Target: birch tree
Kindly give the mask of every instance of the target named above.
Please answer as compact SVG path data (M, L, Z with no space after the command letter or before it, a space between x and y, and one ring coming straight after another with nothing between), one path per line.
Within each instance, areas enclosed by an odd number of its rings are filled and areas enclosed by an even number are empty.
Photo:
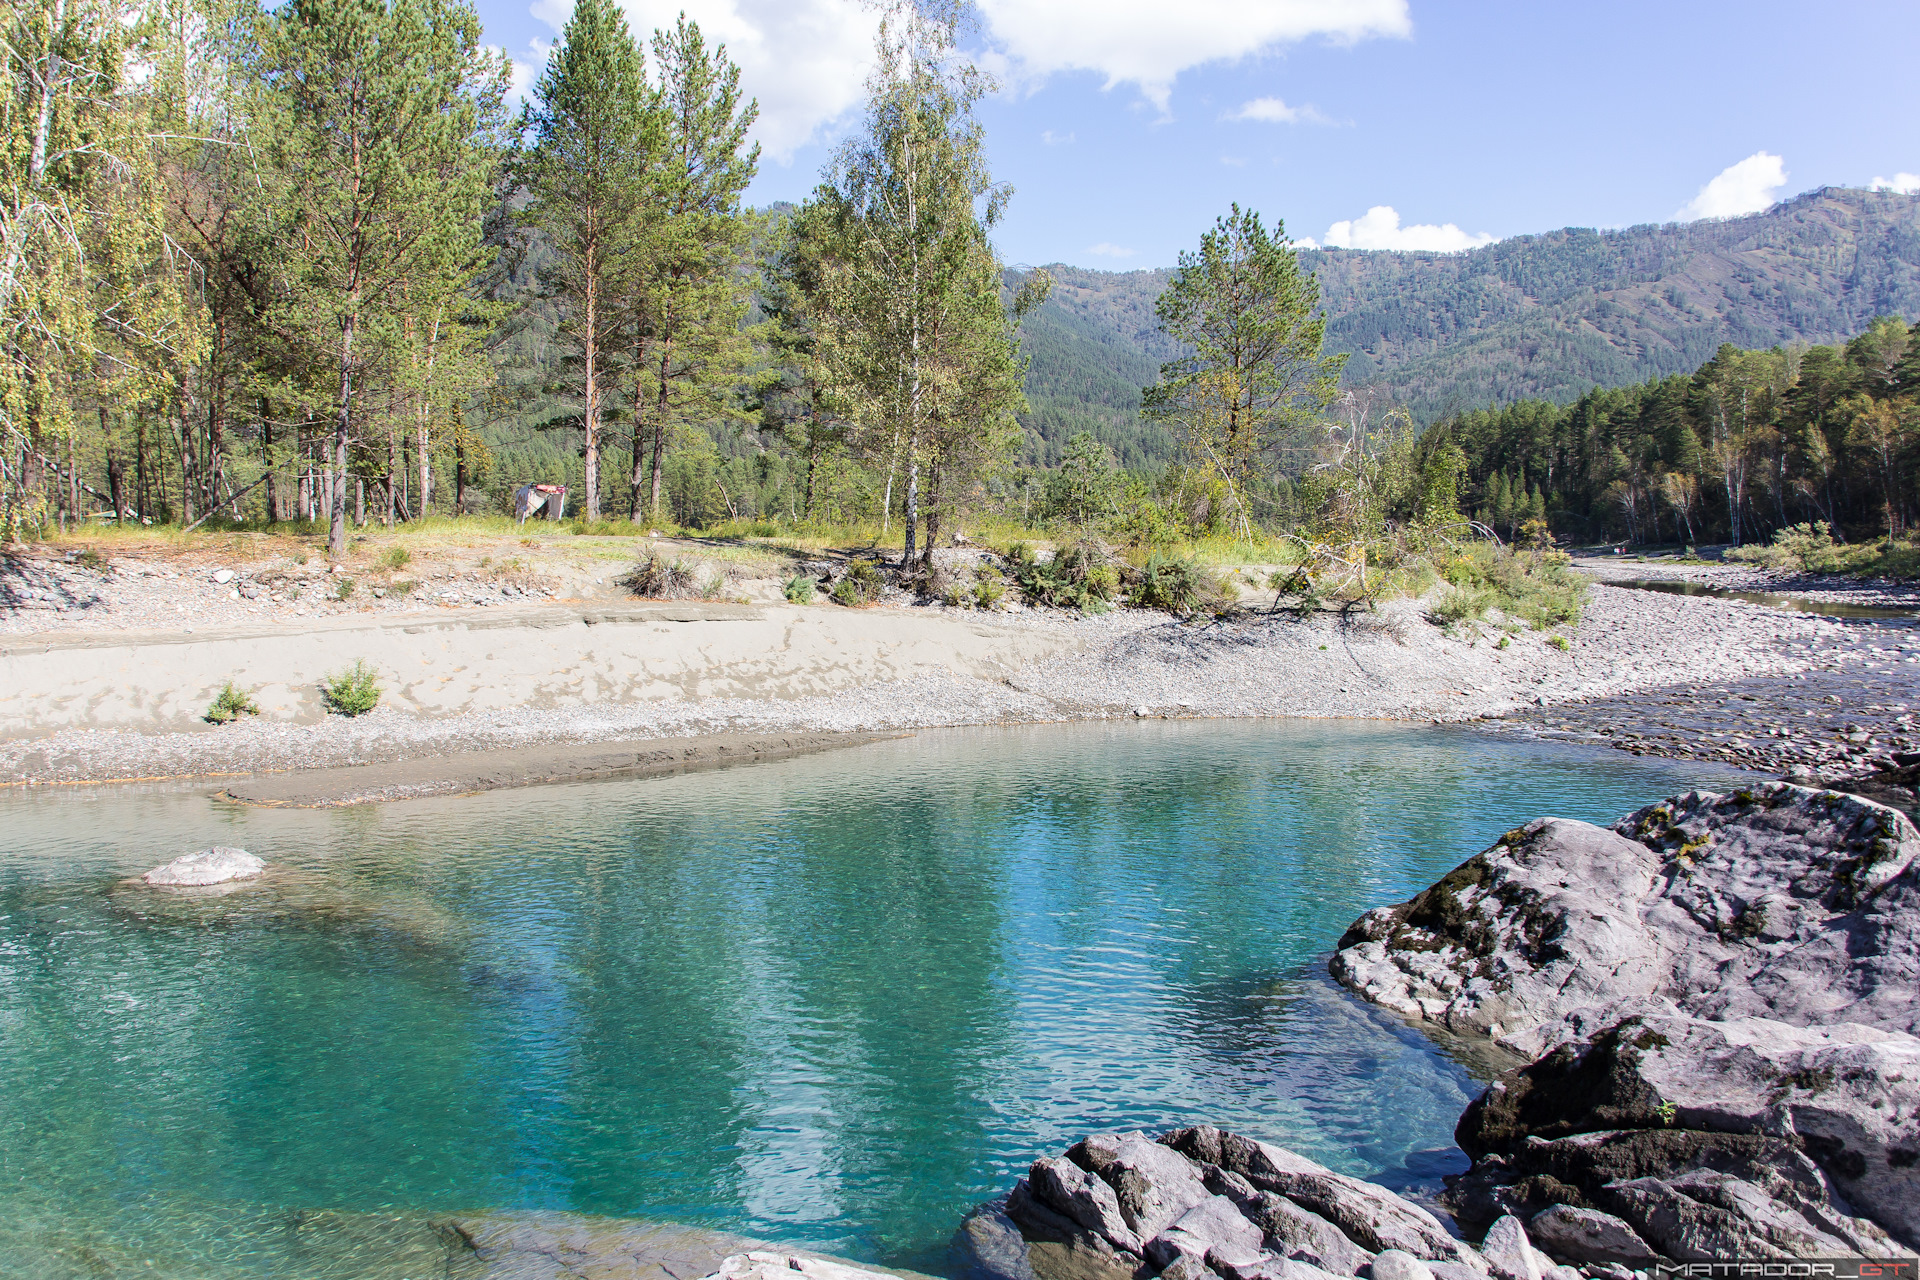
M1011 192L991 179L975 107L992 83L955 49L959 13L899 5L889 10L880 25L864 129L843 146L816 197L832 212L846 255L824 282L828 303L819 326L822 354L842 392L861 401L870 454L879 454L889 468L888 507L894 466L905 465L905 565L915 562L920 521L923 448L940 398L957 393L956 370L936 358L953 327L978 316L972 277L983 236L998 219Z

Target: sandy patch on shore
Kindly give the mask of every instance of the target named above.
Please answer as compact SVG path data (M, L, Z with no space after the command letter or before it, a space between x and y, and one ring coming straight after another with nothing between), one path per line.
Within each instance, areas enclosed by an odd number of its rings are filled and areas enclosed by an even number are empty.
M1846 623L1739 602L1595 586L1584 619L1564 651L1539 631L1512 636L1436 627L1412 600L1385 605L1378 613L1262 614L1190 624L1130 609L1090 618L1034 610L1007 616L924 606L851 611L832 606L633 605L619 611L549 607L530 615L493 611L427 620L332 620L301 635L243 630L231 635L40 636L0 642L1 706L0 777L15 784L234 775L343 767L503 749L558 755L574 747L729 733L860 732L1134 716L1333 716L1456 721L1657 687L1805 671L1850 648ZM378 711L356 719L320 715L313 684L322 672L362 655L375 659L394 692ZM229 675L260 687L263 716L218 728L194 721Z

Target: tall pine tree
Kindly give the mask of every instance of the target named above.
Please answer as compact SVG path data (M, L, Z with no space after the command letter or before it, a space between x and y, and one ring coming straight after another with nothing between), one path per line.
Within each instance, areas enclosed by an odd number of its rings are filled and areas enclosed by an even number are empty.
M558 257L558 285L565 305L562 332L574 345L584 438L586 519L599 519L602 424L611 390L616 318L621 310L622 275L629 273L647 193L648 167L661 144L656 96L646 81L642 54L614 0L579 0L535 88L521 125L529 140L514 162L514 175L532 197L524 218L544 236Z
M282 185L282 251L292 287L288 327L301 327L329 347L335 381L329 550L335 557L345 553L349 450L357 408L356 377L370 360L355 342L370 311L387 306L404 285L464 259L457 247L478 239L480 214L490 191L494 160L490 122L506 92L505 62L482 47L477 15L463 0L294 0L264 24L261 46L266 93L263 121L272 171Z

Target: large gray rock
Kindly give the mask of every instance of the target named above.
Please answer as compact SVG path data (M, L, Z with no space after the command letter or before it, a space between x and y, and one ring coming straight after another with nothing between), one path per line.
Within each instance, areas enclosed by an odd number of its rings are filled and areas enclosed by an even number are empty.
M1330 967L1335 977L1375 1003L1458 1032L1483 1035L1528 1058L1571 1035L1635 1013L1675 1011L1716 1019L1758 1016L1803 1026L1850 1022L1915 1033L1920 1024L1920 834L1900 812L1853 796L1775 784L1728 795L1696 792L1635 812L1609 830L1565 819L1540 819L1514 831L1407 903L1370 912L1348 930Z
M141 878L144 883L154 886L205 886L256 877L264 871L265 865L260 859L240 848L217 846L205 851L183 856L145 873Z
M1106 1180L1066 1159L1045 1156L1034 1163L1029 1172L1029 1184L1034 1195L1048 1207L1104 1238L1116 1248L1135 1253L1143 1252L1143 1242L1124 1217L1114 1189Z
M1142 1280L1157 1273L1175 1280L1323 1280L1364 1275L1385 1250L1419 1261L1435 1280L1485 1280L1490 1269L1475 1250L1452 1237L1431 1213L1374 1184L1345 1176L1281 1147L1207 1127L1175 1130L1154 1141L1143 1134L1096 1135L1068 1149L1065 1159L1042 1158L1005 1198L976 1208L954 1239L954 1272L970 1280ZM1025 1244L1023 1257L1008 1231Z
M1477 1165L1450 1188L1451 1204L1466 1222L1560 1206L1614 1216L1661 1256L1691 1261L1729 1252L1783 1258L1821 1253L1886 1256L1895 1238L1920 1245L1920 1037L1920 834L1900 812L1853 796L1776 784L1726 795L1696 792L1636 811L1609 829L1549 818L1521 827L1407 903L1369 913L1348 930L1331 969L1348 987L1404 1015L1492 1039L1534 1062L1503 1075L1464 1115L1456 1135ZM1571 1242L1567 1261L1625 1262L1582 1257Z
M1920 1038L1850 1024L1828 1029L1800 1028L1760 1018L1720 1022L1670 1015L1623 1021L1586 1040L1564 1043L1530 1065L1505 1073L1464 1113L1455 1138L1475 1158L1492 1154L1539 1164L1545 1145L1570 1135L1619 1130L1660 1130L1663 1142L1687 1131L1751 1136L1777 1143L1787 1152L1769 1158L1816 1168L1816 1173L1780 1186L1809 1226L1755 1226L1786 1249L1797 1231L1878 1247L1879 1233L1854 1219L1860 1213L1913 1243L1920 1207ZM1709 1199L1720 1208L1708 1218L1742 1213L1740 1196L1726 1190L1707 1193L1704 1174L1689 1181L1688 1197ZM1660 1174L1659 1164L1642 1161L1631 1170L1611 1168L1609 1181ZM1606 1198L1591 1175L1584 1178L1585 1192L1597 1202ZM1699 1219L1670 1198L1661 1213ZM1642 1216L1655 1211L1644 1194L1633 1202ZM1728 1174L1730 1166L1719 1160L1714 1175Z
M1210 1197L1198 1170L1176 1152L1138 1132L1120 1135L1094 1135L1070 1149L1067 1157L1112 1184L1123 1219L1143 1240L1152 1238L1189 1209Z
M1628 1223L1621 1219L1597 1210L1557 1204L1533 1216L1528 1225L1528 1235L1551 1255L1572 1263L1612 1263L1634 1268L1643 1268L1658 1261L1658 1256Z

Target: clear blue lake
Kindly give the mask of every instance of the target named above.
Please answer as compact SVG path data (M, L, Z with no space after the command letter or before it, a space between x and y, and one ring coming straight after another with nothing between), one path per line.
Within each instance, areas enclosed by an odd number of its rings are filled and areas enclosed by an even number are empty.
M1335 940L1367 908L1403 900L1516 825L1543 814L1605 821L1669 793L1751 777L1721 768L1448 728L1328 721L1154 722L932 732L798 759L666 778L606 781L328 811L248 809L211 799L206 787L39 789L0 798L0 1277L397 1277L419 1274L412 1228L436 1214L511 1210L580 1213L714 1227L900 1267L940 1272L950 1235L969 1206L1005 1190L1033 1159L1095 1131L1209 1122L1283 1143L1343 1171L1404 1187L1464 1166L1450 1130L1480 1084L1467 1059L1339 990L1324 970ZM275 870L229 892L148 890L125 878L214 843L247 847Z

